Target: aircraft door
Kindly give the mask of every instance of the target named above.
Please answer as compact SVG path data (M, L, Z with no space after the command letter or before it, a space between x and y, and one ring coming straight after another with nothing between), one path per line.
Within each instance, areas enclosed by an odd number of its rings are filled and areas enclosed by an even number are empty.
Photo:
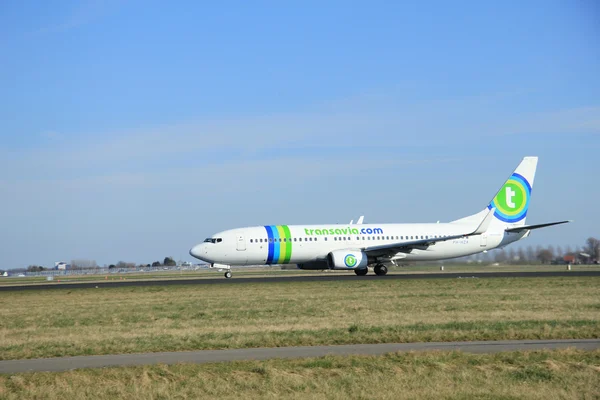
M480 234L480 247L487 247L487 236L486 234L482 234L481 236Z
M238 239L236 240L237 246L237 250L240 251L245 251L246 249L246 244L244 236L242 234L238 234L236 238Z

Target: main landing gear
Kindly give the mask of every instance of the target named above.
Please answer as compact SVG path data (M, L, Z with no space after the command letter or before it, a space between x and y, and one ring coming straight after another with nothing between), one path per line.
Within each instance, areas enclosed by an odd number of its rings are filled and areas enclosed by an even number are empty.
M232 277L232 273L230 271L226 271L224 274L224 277L228 279L230 279Z
M388 270L388 269L385 265L381 264L378 264L374 267L374 271L377 276L383 276L387 274Z
M388 270L388 268L383 264L378 264L373 268L376 275L379 276L383 276L387 274ZM368 271L368 267L363 269L355 269L354 271L357 276L363 276L367 275Z

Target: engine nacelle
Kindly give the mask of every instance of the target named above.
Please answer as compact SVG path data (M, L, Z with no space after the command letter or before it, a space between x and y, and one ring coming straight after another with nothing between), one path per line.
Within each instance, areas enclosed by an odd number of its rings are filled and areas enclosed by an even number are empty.
M297 268L299 269L308 270L324 270L329 268L327 261L315 261L313 262L312 262L297 264Z
M363 269L367 268L368 264L368 259L367 255L363 252L358 250L357 251L347 250L337 250L328 254L327 259L327 263L330 269L339 270L350 270Z

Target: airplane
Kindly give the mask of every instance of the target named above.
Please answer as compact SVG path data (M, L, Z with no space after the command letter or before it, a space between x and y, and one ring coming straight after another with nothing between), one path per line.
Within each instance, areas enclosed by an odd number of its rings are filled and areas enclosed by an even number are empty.
M528 237L532 230L572 222L568 220L532 225L525 225L537 165L538 157L525 157L484 209L477 213L448 223L369 224L363 224L363 217L355 224L344 225L334 224L304 225L272 225L249 227L228 230L217 233L191 248L190 255L208 263L210 267L225 271L225 278L231 278L231 266L257 265L296 264L300 270L349 270L360 276L367 275L370 266L377 276L387 275L388 266L407 261L431 261L462 257L499 248Z

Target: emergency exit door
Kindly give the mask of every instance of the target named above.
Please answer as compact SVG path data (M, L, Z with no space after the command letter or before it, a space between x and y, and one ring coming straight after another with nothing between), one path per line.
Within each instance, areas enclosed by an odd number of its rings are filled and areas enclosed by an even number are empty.
M246 244L244 236L240 234L238 234L237 237L237 250L240 251L245 251L246 249Z

